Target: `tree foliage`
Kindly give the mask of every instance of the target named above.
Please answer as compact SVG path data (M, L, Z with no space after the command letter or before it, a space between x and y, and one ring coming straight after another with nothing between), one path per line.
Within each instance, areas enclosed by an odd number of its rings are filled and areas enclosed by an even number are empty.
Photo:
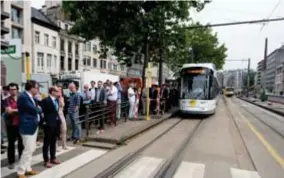
M192 46L194 50L195 61L202 62L213 61L220 69L224 63L226 49L224 45L219 45L216 34L213 35L211 29L206 28L200 29L190 30L186 28L185 22L190 22L189 9L195 7L198 11L202 10L205 4L198 1L63 1L63 9L70 20L76 22L70 31L70 33L78 35L88 40L100 38L102 48L111 47L120 62L131 64L131 60L135 54L138 56L136 62L144 62L139 59L147 54L152 62L157 63L162 53L164 61L174 67L182 64L188 62L189 54L188 48ZM148 44L149 51L144 50Z

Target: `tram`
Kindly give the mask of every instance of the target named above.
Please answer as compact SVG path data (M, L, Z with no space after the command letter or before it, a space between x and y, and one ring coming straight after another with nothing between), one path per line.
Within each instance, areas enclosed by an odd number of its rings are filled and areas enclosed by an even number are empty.
M179 107L180 113L185 114L191 114L210 115L215 113L216 107L218 102L220 90L219 85L217 78L215 65L212 63L201 63L197 64L184 64L181 69L180 74L180 94Z
M230 97L234 95L234 88L230 87L227 87L225 90L225 95L228 97Z

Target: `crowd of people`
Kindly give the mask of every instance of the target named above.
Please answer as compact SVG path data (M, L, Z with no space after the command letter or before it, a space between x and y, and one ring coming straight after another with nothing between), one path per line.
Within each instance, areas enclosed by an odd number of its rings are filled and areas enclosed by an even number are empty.
M30 167L33 153L35 151L37 142L39 129L43 130L43 145L42 150L44 165L48 168L60 163L56 158L56 152L61 149L68 149L67 140L72 140L74 144L80 143L82 129L85 125L82 115L86 114L86 106L89 106L91 112L98 111L94 113L100 116L93 122L89 123L98 126L97 134L104 133L104 125L108 120L112 127L116 127L116 123L121 117L121 107L127 106L128 112L128 118L132 120L137 117L139 105L140 93L142 100L142 114L146 114L146 89L143 89L141 94L137 87L137 83L130 81L127 86L123 86L122 81L114 83L108 80L106 82L98 81L97 86L94 80L90 84L85 84L81 92L78 91L79 86L75 83L69 83L70 96L68 98L63 91L63 87L59 85L54 85L48 89L48 96L44 98L39 97L39 84L33 80L28 80L25 85L25 91L19 93L19 86L15 83L11 83L7 86L1 88L1 109L2 117L1 122L3 121L5 125L8 143L7 156L10 170L15 168L15 146L16 140L19 159L19 165L16 170L20 178L24 178L25 174L34 175L38 173ZM157 106L157 97L166 102L164 106L166 111L170 109L171 105L176 105L177 91L171 90L164 84L160 92L154 84L149 93L151 100L150 106L151 112L155 113ZM69 121L72 129L72 134L70 138L67 138L67 121ZM1 129L1 154L4 153L5 147L3 144L3 129ZM121 103L128 103L126 106Z

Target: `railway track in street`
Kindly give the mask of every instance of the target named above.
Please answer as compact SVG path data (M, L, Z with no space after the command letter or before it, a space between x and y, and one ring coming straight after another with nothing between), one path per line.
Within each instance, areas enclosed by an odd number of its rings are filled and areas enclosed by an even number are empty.
M143 177L161 178L162 177L172 177L182 160L182 157L191 140L194 136L198 129L202 124L205 120L198 118L192 118L188 119L174 118L180 120L174 124L150 142L142 147L136 151L127 155L96 176L94 178L120 178L135 174L139 174L136 168L143 163L149 164L150 157L153 161L158 161L159 163L154 166L150 166L146 171L140 170L145 173ZM136 166L135 173L130 171ZM152 155L158 156L159 154L158 158L151 158ZM179 136L179 138L176 137Z

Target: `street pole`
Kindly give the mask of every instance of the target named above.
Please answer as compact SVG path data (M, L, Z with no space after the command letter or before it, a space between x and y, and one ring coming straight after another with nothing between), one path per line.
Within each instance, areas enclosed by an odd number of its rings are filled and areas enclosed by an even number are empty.
M250 57L248 60L248 65L247 78L247 97L249 97L249 93L250 79Z
M146 79L145 83L146 91L146 113L145 120L150 120L150 90L149 92L151 85L151 70L150 63L148 63L148 66L146 70Z
M191 55L191 63L194 63L194 51L192 46Z
M30 80L31 78L30 63L30 55L27 51L25 54L25 58L26 70L26 80Z

